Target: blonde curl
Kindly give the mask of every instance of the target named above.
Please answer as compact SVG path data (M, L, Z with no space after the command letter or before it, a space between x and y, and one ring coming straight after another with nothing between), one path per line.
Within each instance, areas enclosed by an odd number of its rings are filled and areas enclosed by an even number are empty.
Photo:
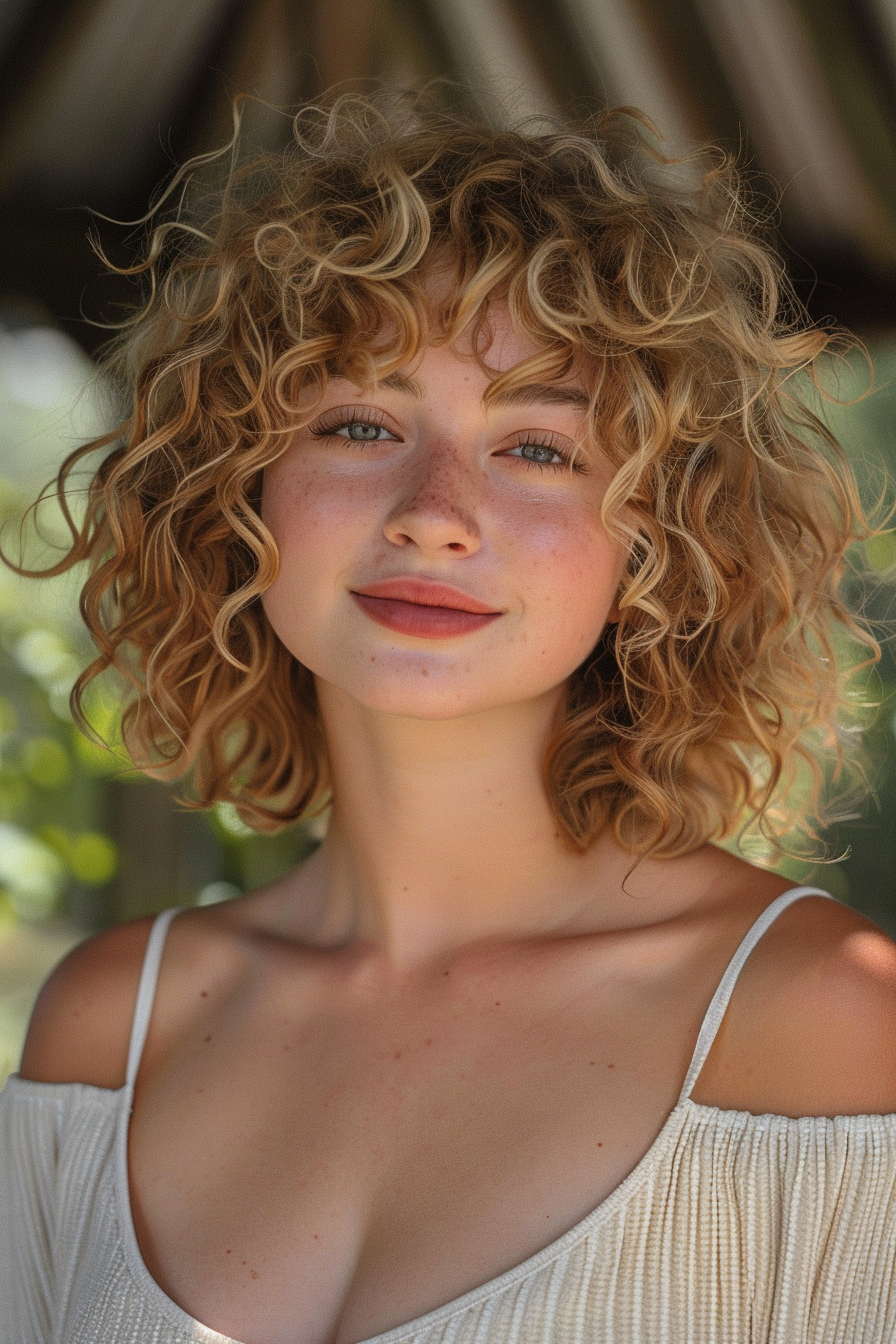
M667 161L637 112L618 108L577 129L497 131L434 107L428 98L345 97L300 111L287 149L240 160L241 138L180 170L178 210L160 223L165 203L150 215L148 247L131 272L149 278L147 297L107 361L127 400L128 415L115 432L72 453L57 478L63 503L73 468L96 447L110 448L91 481L82 522L69 511L72 547L51 573L88 561L81 610L99 651L72 694L81 721L86 686L111 668L131 687L122 732L137 768L168 778L191 772L193 807L231 799L254 827L273 830L321 805L328 771L312 676L288 654L269 626L260 599L277 572L277 550L258 513L262 475L310 413L334 370L367 385L407 363L425 342L482 332L498 297L540 353L490 386L492 396L514 381L561 379L586 368L593 391L589 429L614 468L602 518L630 555L618 597L620 615L573 678L543 766L546 789L566 837L583 850L608 823L631 850L671 857L730 834L747 811L776 845L797 825L813 839L827 769L842 772L847 672L838 662L837 629L874 662L880 648L841 593L850 545L873 534L843 450L798 392L833 339L804 320L748 191L728 157L714 149ZM787 807L786 788L804 766L811 775L810 817ZM433 311L431 277L443 298ZM222 167L216 186L202 175Z

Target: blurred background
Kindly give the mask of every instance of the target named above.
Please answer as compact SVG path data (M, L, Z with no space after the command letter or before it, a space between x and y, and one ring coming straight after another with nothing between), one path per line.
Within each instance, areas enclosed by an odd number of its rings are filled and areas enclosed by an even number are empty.
M254 135L274 147L289 133L289 120L275 110L345 81L373 79L398 87L448 75L497 123L527 116L578 116L618 102L638 105L653 118L674 151L708 139L737 151L777 210L781 244L799 293L815 318L843 323L863 339L876 367L876 390L856 404L828 409L872 501L885 467L896 478L896 0L150 0L3 0L0 4L0 517L6 549L15 551L17 519L67 451L111 422L112 408L93 361L113 322L135 295L124 280L106 277L88 242L89 209L120 220L137 219L178 161L228 140L233 96L246 91L274 106L254 112ZM310 851L321 833L305 825L269 838L253 835L226 806L207 816L185 812L162 784L128 777L122 755L93 746L75 730L67 710L70 684L91 654L78 619L76 579L31 583L0 569L0 1079L15 1066L34 994L56 959L90 931L170 905L219 901L268 880ZM868 687L880 705L866 735L876 763L876 797L833 827L827 838L840 863L816 867L790 858L776 865L790 877L823 885L896 934L896 661L889 645ZM896 615L888 581L855 593L880 620ZM896 558L896 539L885 535L865 547L871 572L884 573ZM100 690L91 699L91 718L114 744L116 705ZM868 382L859 360L841 376L842 399L859 396ZM48 508L41 514L41 533L50 548L60 519ZM114 255L124 232L93 223ZM755 842L749 858L770 861Z

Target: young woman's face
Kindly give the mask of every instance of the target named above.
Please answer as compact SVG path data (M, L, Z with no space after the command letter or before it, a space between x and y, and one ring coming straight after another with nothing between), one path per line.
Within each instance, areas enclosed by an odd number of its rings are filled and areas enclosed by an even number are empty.
M290 652L314 673L368 707L400 715L440 720L517 703L556 691L593 648L609 618L626 555L600 524L600 506L610 475L595 446L584 440L586 389L575 380L549 388L539 385L487 409L482 398L490 379L466 351L429 346L403 374L366 391L345 379L333 379L311 424L297 433L287 452L266 470L261 513L278 546L281 569L262 601L273 628ZM493 309L486 363L502 373L536 351L529 341L513 331L505 311ZM582 443L576 466L569 469L575 447Z

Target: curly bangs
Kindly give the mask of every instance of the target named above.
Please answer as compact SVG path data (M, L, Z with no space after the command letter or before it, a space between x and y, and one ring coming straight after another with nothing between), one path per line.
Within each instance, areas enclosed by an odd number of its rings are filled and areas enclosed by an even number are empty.
M586 368L592 433L614 468L602 519L629 554L618 597L620 616L572 679L544 764L545 786L566 838L584 851L607 824L631 851L671 857L736 833L746 817L779 852L793 828L816 843L824 788L842 772L847 672L842 651L859 645L867 668L880 648L841 594L850 543L873 534L842 448L798 392L832 338L805 321L735 166L719 149L674 161L663 158L638 112L617 108L574 130L496 130L414 99L346 97L300 110L283 152L241 155L240 129L224 152L188 163L174 181L182 197L176 213L152 212L144 257L129 273L149 277L149 294L108 360L129 412L115 431L69 456L55 486L64 502L73 466L97 446L110 449L92 478L82 521L69 514L73 545L52 573L89 561L81 611L99 652L72 692L75 716L84 725L83 694L91 679L112 668L127 680L123 737L136 768L165 779L190 773L190 807L230 800L253 827L273 830L323 805L328 766L312 676L280 645L259 600L277 572L277 550L258 513L263 472L285 449L336 371L365 387L411 361L424 344L482 331L491 302L501 300L538 353L491 384L490 396L520 382L560 380ZM222 166L217 188L204 175L210 162Z

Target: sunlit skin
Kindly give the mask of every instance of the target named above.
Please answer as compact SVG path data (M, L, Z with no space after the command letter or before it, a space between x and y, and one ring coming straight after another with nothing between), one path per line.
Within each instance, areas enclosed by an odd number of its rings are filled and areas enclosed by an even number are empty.
M318 412L287 453L267 470L261 514L276 540L282 563L279 576L264 597L265 611L284 643L323 681L344 691L365 708L419 720L455 719L547 696L556 704L562 683L593 647L609 614L626 556L600 525L600 507L609 472L594 444L570 464L584 433L581 386L527 390L532 404L486 408L482 399L490 380L478 364L443 345L426 349L408 377L366 392L344 379L332 380ZM417 578L455 586L502 616L474 635L445 641L384 635L350 597L383 579ZM497 336L488 354L500 372L534 351L508 329ZM570 397L570 404L551 404L550 395ZM376 440L349 437L377 433Z
M613 608L626 554L601 525L600 506L610 475L597 446L585 441L584 387L575 381L554 389L531 388L524 403L487 407L483 398L491 377L463 348L428 347L401 381L373 392L335 379L309 425L266 475L262 512L280 550L281 572L263 600L270 622L290 651L315 673L331 759L336 803L330 836L321 857L360 931L382 933L398 958L415 960L475 936L558 927L578 910L579 895L571 890L569 906L557 894L583 866L561 837L540 777L543 751L567 678L593 648ZM450 585L498 616L452 638L397 633L372 618L353 595L397 577ZM486 361L497 374L517 364L534 350L499 313Z
M315 676L334 790L327 840L297 871L227 904L182 912L171 927L129 1127L129 1198L141 1258L162 1291L197 1320L246 1344L357 1344L451 1301L549 1245L602 1202L639 1163L674 1107L702 1016L730 956L757 914L792 883L710 845L672 859L635 862L606 829L585 854L568 844L544 790L542 759L567 682L612 619L627 557L600 522L609 473L599 445L585 434L585 383L530 389L524 402L489 406L483 396L492 378L534 353L496 305L483 369L464 344L426 347L400 377L371 389L334 378L312 418L265 474L262 513L281 560L263 607L280 640ZM692 1095L698 1104L797 1116L896 1111L896 948L857 913L822 898L795 902L762 940L743 971L722 1028ZM90 940L63 965L40 998L22 1064L24 1078L119 1088L148 922L139 920Z

